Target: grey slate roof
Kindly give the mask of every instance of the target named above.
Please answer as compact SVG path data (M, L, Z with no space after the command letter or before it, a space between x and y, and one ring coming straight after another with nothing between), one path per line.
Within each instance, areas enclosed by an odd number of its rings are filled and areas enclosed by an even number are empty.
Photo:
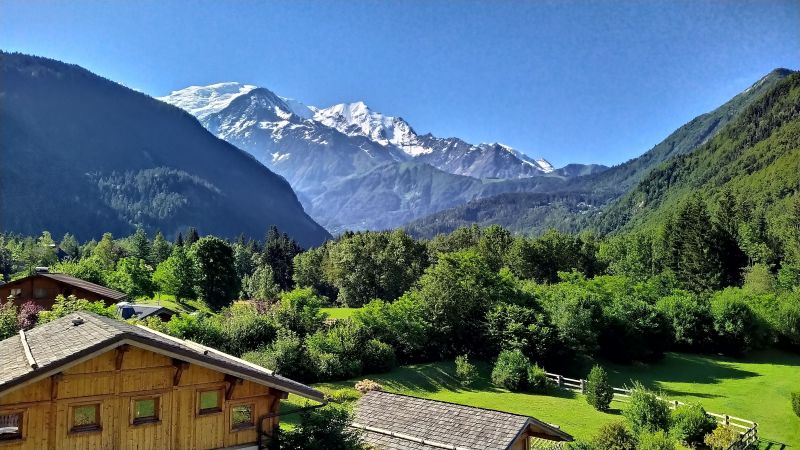
M505 449L512 445L517 437L533 422L553 430L554 434L559 434L568 439L569 435L529 417L503 412L378 391L371 391L360 398L356 406L353 422L354 427L367 427L362 434L367 443L383 450L422 450L447 448L482 449Z
M196 344L175 338L169 338L144 327L140 327L85 311L81 311L33 328L25 333L26 340L37 365L35 370L28 364L20 336L10 337L0 342L0 394L23 382L54 371L73 361L123 341L128 341L134 346L138 343L174 354L190 362L197 361L211 366L222 372L238 376L245 376L262 383L318 401L324 401L324 394L303 384L278 375L267 369L258 367L218 351L205 351ZM83 318L83 324L73 326L73 319Z
M142 319L155 315L164 314L174 315L175 312L163 306L151 305L130 304L134 311L137 318Z

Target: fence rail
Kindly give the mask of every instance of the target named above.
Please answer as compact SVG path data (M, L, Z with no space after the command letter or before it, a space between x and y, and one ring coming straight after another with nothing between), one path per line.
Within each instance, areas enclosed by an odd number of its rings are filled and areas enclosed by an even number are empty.
M756 448L758 443L758 427L757 423L749 420L725 414L720 414L707 411L707 415L712 417L720 424L736 429L739 433L739 439L730 446L727 450L746 450L752 448ZM553 382L558 387L583 393L585 393L588 381L584 379L576 379L565 377L559 374L545 372L549 380ZM615 401L627 402L632 393L631 389L612 387ZM666 402L670 409L675 409L687 403L676 400L671 400L660 397L657 397L662 401Z

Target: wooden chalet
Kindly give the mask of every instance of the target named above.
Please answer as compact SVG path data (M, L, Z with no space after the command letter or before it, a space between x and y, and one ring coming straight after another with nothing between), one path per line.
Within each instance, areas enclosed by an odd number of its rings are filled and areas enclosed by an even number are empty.
M573 440L571 436L554 426L526 416L409 396L378 391L370 391L357 401L352 427L362 430L362 435L367 445L379 450L439 450L443 449L472 450L524 450L540 448L560 448L561 443Z
M73 294L78 298L93 301L103 300L109 306L125 300L128 296L121 292L65 274L57 273L49 273L45 268L29 276L0 285L0 301L12 300L18 307L30 300L45 309L51 309L57 296L62 295L66 297Z
M280 401L290 393L324 403L323 393L256 365L190 341L185 341L139 326L82 311L36 327L0 342L0 450L21 449L181 449L254 448L269 437L278 424Z

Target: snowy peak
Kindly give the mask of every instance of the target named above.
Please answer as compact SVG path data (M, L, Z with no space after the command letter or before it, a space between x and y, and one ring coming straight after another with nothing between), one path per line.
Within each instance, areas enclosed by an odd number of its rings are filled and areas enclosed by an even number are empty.
M417 135L409 124L399 117L388 116L373 111L362 101L351 103L344 103L321 109L315 109L313 118L324 125L334 128L343 133L352 136L358 135L366 137L384 146L393 145L397 146L407 153L414 156Z
M256 86L243 84L236 82L225 82L204 86L191 86L180 90L172 91L169 95L157 98L160 100L173 105L177 106L195 116L201 120L210 115L218 112L230 105L233 100L238 97L246 94L256 88Z

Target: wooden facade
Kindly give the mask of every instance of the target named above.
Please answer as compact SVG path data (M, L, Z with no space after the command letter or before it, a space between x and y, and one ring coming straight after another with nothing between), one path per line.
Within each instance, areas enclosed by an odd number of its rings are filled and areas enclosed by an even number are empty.
M0 342L0 450L33 449L181 449L254 448L261 439L260 432L268 435L278 426L280 402L292 392L318 402L325 401L321 392L274 374L268 370L193 342L180 340L143 327L80 312L41 326Z
M57 296L62 295L66 297L72 294L78 298L93 301L103 300L108 307L127 298L124 294L102 286L62 274L37 273L33 275L16 280L0 285L0 302L4 302L10 299L19 307L30 300L45 309L51 309Z
M284 393L250 381L231 378L220 372L190 364L182 368L170 358L154 352L134 347L119 347L47 378L23 387L0 398L0 416L13 413L22 413L21 439L0 441L0 449L210 449L257 443L257 421L259 417L277 412ZM74 429L74 409L83 405L99 405L99 428L81 431ZM134 423L134 401L138 399L156 399L156 420ZM220 400L220 411L200 414L200 393L217 390ZM237 406L250 407L252 424L232 424L232 413ZM278 418L265 420L266 431L276 426Z

